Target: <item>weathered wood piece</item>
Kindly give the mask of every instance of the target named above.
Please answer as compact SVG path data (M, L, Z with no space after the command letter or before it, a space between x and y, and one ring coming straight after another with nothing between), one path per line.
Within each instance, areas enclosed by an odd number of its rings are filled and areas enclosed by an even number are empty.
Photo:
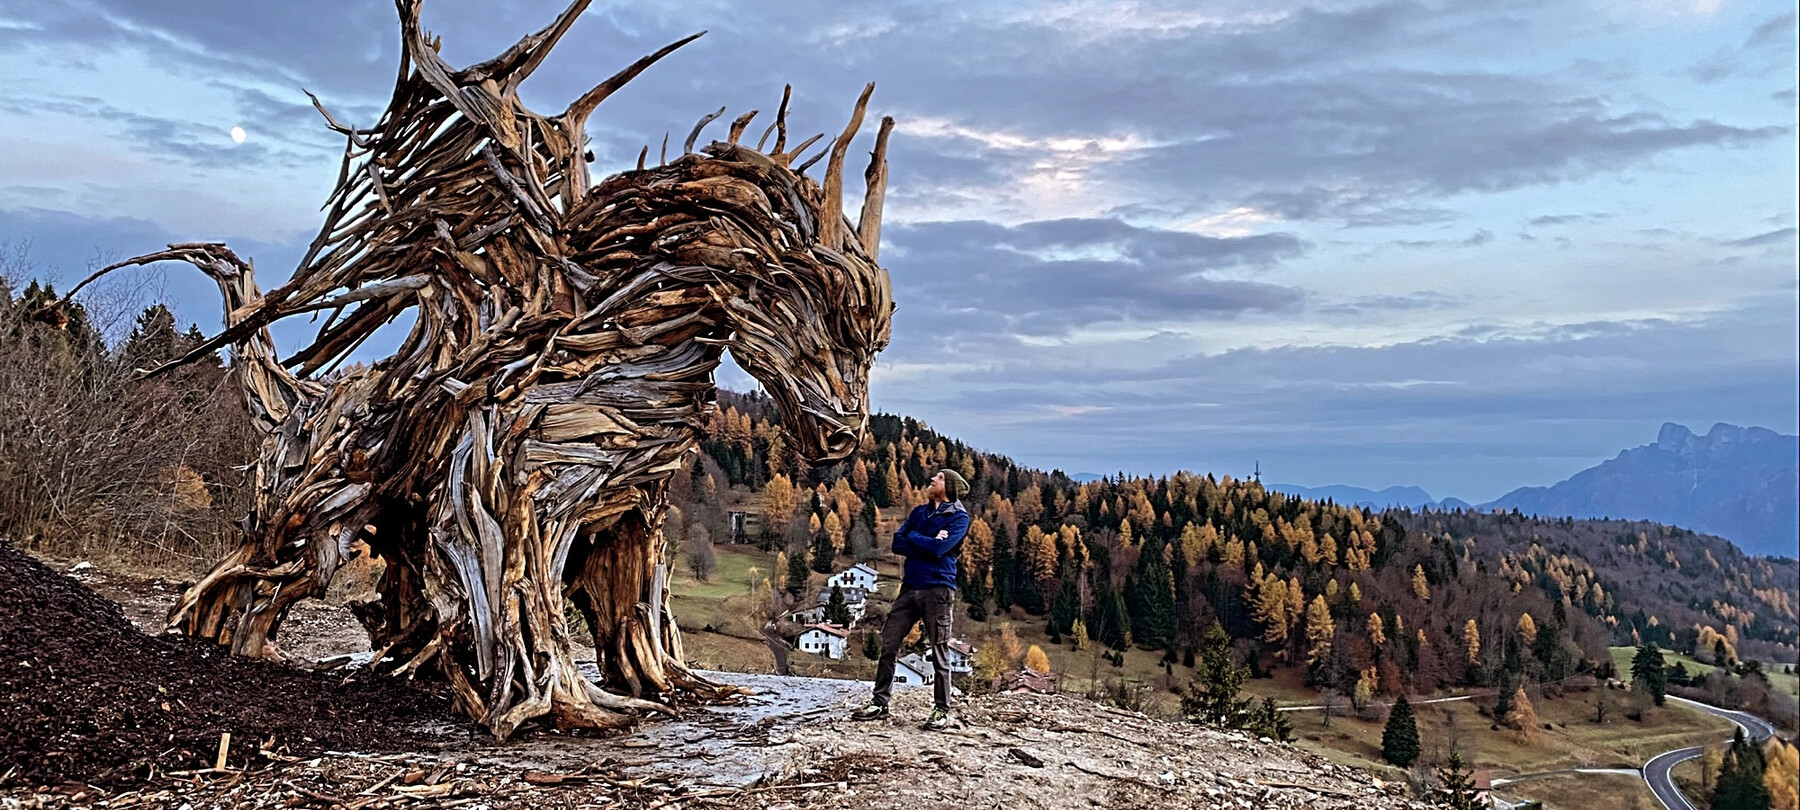
M387 673L443 676L458 706L503 739L531 720L592 729L628 725L647 712L668 712L676 692L720 697L731 690L689 672L662 585L667 479L690 466L714 395L713 372L726 350L776 398L792 440L815 463L838 461L854 451L866 427L868 369L888 340L892 301L887 273L875 264L890 118L875 144L860 224L841 215L842 161L870 99L865 89L819 183L789 167L784 93L773 154L738 144L749 115L732 122L728 141L590 184L584 122L605 97L692 36L639 60L551 117L525 109L516 90L589 2L577 0L552 24L491 60L459 70L445 63L419 22L420 0L398 0L403 56L393 97L378 124L358 130L325 115L347 142L338 185L327 201L325 223L290 281L264 294L249 264L221 244L184 243L104 269L172 259L190 262L216 280L226 300L226 329L177 364L229 346L240 386L266 438L253 473L260 497L243 522L243 543L173 605L168 625L246 655L275 657L282 619L297 600L321 596L359 539L386 563L377 601L357 608L378 650L372 667ZM337 376L325 375L382 326L409 312L415 325L393 356ZM313 342L280 361L265 327L282 317L328 310ZM563 610L569 602L585 617L603 678L592 684L576 670Z

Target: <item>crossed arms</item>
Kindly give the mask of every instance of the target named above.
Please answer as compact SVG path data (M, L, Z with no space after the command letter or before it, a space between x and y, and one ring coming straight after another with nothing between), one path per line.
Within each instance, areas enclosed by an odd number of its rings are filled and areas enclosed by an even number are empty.
M968 513L959 511L952 514L949 526L933 535L924 534L916 527L913 516L909 515L907 521L895 532L892 551L906 557L920 557L943 558L963 541L969 526Z

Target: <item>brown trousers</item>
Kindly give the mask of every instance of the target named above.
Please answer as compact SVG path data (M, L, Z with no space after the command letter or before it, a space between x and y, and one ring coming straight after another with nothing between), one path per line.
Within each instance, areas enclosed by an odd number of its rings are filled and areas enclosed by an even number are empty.
M924 621L925 635L931 648L935 671L933 683L935 706L947 710L950 705L951 676L948 644L952 637L952 623L957 590L948 586L910 590L903 588L893 604L882 630L881 653L876 674L873 699L876 704L887 705L891 695L896 660L906 637L917 622Z

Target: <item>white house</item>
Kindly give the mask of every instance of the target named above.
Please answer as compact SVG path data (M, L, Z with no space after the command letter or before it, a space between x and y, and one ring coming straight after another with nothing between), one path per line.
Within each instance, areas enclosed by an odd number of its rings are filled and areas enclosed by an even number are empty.
M839 572L835 574L826 581L827 588L833 585L843 587L847 591L853 588L866 592L872 592L876 590L878 576L876 570L871 566L865 563L858 563L850 568Z
M911 653L896 660L895 672L893 684L897 687L906 687L930 685L934 678L934 667L917 653Z
M821 623L808 626L799 636L797 646L801 651L834 659L841 659L845 657L847 645L847 630L834 625Z
M952 639L947 644L949 651L948 660L949 668L955 675L967 674L973 671L974 648L963 641L958 639Z

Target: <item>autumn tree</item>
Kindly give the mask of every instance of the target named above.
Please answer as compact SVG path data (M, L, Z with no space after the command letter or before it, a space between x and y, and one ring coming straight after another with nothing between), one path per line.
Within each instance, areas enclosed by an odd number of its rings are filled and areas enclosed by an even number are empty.
M1521 614L1517 623L1517 630L1520 639L1527 648L1534 645L1537 639L1538 632L1536 624L1530 613L1526 612Z
M1279 645L1286 643L1289 634L1288 593L1287 582L1272 574L1268 574L1256 592L1255 619L1264 626L1263 641Z
M796 507L796 496L791 481L784 475L778 473L770 477L763 489L762 514L762 526L765 542L772 542L788 525Z
M1540 723L1530 700L1522 686L1516 689L1512 695L1510 709L1499 719L1502 724L1520 733L1527 738L1533 735Z
M1422 565L1415 565L1412 580L1412 589L1415 596L1420 602L1429 602L1431 595L1429 585L1423 569Z
M1471 618L1466 621L1463 630L1464 651L1467 663L1472 666L1478 663L1481 649L1481 638L1479 629L1475 620Z
M1335 624L1323 596L1315 596L1306 613L1306 636L1309 647L1308 662L1309 666L1318 666L1331 651L1333 637L1335 633Z
M1772 810L1800 810L1800 752L1793 743L1773 737L1763 750L1765 762L1764 784L1768 793Z
M1049 674L1051 670L1050 663L1045 652L1038 645L1032 644L1025 655L1024 664L1025 669L1038 674Z

